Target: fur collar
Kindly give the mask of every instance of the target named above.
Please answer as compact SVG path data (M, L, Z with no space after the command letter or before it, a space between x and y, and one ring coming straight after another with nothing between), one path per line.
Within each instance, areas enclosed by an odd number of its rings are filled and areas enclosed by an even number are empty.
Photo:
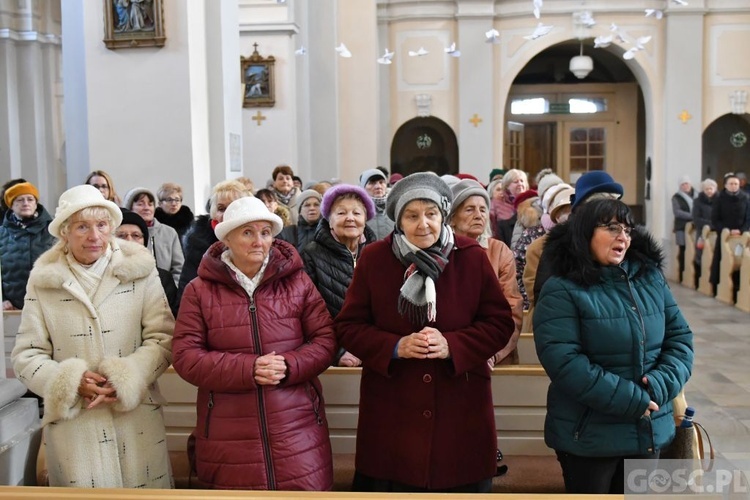
M555 225L548 234L543 253L543 258L548 259L552 275L563 277L583 286L590 286L601 281L605 267L599 265L592 260L589 252L576 251L573 247L567 223ZM664 259L663 251L656 241L643 226L639 226L634 229L630 246L626 254L624 262L631 277L636 277L644 272L648 267L661 269Z
M178 228L188 227L194 222L194 216L189 207L182 205L176 214L169 214L160 207L157 207L155 211L155 218L161 223L175 228L180 227Z
M113 238L111 245L113 251L110 266L112 274L123 283L146 277L152 272L155 266L154 257L143 245ZM64 283L73 277L68 265L63 249L63 243L60 242L39 257L29 278L29 284L42 288L61 288Z

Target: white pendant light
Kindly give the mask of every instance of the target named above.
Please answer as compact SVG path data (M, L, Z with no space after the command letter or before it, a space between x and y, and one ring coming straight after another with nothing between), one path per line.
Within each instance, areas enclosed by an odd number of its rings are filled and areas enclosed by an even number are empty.
M569 69L578 79L585 79L593 69L593 61L591 57L583 54L583 43L581 40L580 45L580 55L575 56L570 60Z

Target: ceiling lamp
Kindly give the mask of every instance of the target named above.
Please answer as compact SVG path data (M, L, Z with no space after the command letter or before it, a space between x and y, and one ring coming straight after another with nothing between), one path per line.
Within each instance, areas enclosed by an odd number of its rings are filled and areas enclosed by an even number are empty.
M569 69L578 79L585 79L593 69L593 61L591 57L583 54L583 43L581 40L580 45L580 55L575 56L570 60Z

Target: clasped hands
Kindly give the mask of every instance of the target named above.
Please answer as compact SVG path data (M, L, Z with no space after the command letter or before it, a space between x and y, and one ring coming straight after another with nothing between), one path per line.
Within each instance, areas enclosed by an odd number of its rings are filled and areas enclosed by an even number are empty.
M447 340L438 329L430 327L424 327L421 331L413 333L400 339L397 348L397 354L399 358L430 359L446 359L451 356Z
M79 395L89 402L85 409L90 409L94 408L102 403L112 403L117 402L117 394L115 389L105 377L95 372L86 370L84 373L79 384L78 391Z
M286 377L287 371L287 366L283 356L277 355L274 351L268 354L260 356L256 359L254 366L254 379L258 385L277 385Z

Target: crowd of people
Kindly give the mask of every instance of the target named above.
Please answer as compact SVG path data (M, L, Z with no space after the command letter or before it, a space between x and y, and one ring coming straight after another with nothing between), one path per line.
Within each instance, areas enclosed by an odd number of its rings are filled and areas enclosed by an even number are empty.
M228 489L330 490L333 485L333 461L320 374L330 366L362 367L353 490L357 491L430 492L489 492L500 469L490 375L495 365L518 364L518 335L532 329L540 362L550 378L544 442L557 453L568 493L623 493L622 462L629 458L656 458L674 436L672 401L683 388L692 371L692 334L662 275L663 252L622 201L623 187L604 171L588 171L572 187L548 168L531 177L521 170L493 170L486 185L472 175L392 174L380 167L363 171L357 183L302 182L288 165L276 166L266 187L256 190L250 179L225 180L214 186L202 216L184 204L182 187L168 182L155 191L139 186L118 197L111 176L99 169L60 196L54 216L41 205L37 188L22 178L4 184L4 211L0 237L4 309L23 311L11 362L19 379L44 401L44 442L51 486L173 488L157 379L172 364L180 377L197 387L197 422L187 445L192 470L205 487ZM750 207L734 173L715 197L709 180L696 200L686 179L674 199L677 233L692 216L716 227L742 230L750 219L735 220L740 206Z

